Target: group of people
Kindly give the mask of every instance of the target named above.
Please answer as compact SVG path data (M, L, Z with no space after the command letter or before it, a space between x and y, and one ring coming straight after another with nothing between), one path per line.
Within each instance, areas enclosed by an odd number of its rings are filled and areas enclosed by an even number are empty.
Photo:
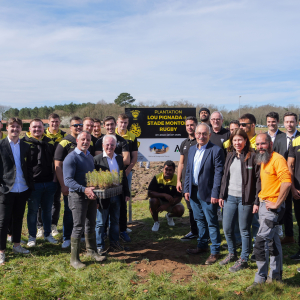
M283 117L285 133L278 129L279 121L279 113L271 112L266 115L268 132L255 134L256 120L254 115L248 113L229 123L229 130L223 127L223 115L217 111L211 113L206 107L199 110L200 123L193 117L186 117L185 124L188 137L182 142L180 149L180 159L176 176L174 163L170 161L166 162L162 173L154 177L148 188L150 211L154 220L153 231L159 231L158 213L165 210L168 226L175 226L173 218L183 216L184 208L180 202L184 196L189 211L190 231L180 241L198 240L197 249L187 249L188 254L194 255L211 252L204 264L210 265L218 261L221 266L234 262L228 271L235 272L248 268L248 260L256 261L258 269L253 283L248 289L265 282L281 281L283 267L282 244L295 243L293 228L293 202L295 215L300 230L300 134L297 128L297 115L291 112L285 113ZM221 246L229 250L227 256L220 261L221 239L218 217L218 209L222 209L222 224L227 244ZM298 251L291 259L300 260L300 247ZM240 257L236 256L238 247L242 247ZM285 236L283 237L282 225L284 225ZM300 246L300 235L297 243ZM254 242L252 251L252 237Z
M300 228L300 134L297 130L297 115L288 111L283 117L286 134L278 129L279 116L275 111L265 115L269 132L255 134L256 120L253 114L244 114L237 120L230 121L229 129L223 128L223 115L217 111L211 113L206 107L199 110L200 123L194 115L185 119L187 137L180 146L180 159L176 173L174 161L165 161L162 172L153 177L148 187L149 207L154 223L151 231L158 231L160 226L158 214L165 211L168 226L175 226L173 218L184 215L184 207L181 201L184 196L189 213L190 231L180 241L198 240L197 249L187 249L188 254L194 255L211 252L205 263L209 266L217 261L223 266L235 262L228 270L234 272L247 268L249 259L257 261L258 270L251 288L257 284L282 279L283 262L281 245L295 242L293 228L293 203L297 223ZM107 134L101 134L101 123L99 119L73 117L70 121L70 135L60 129L60 117L53 113L49 117L49 127L45 130L41 119L31 119L29 130L22 139L19 138L22 128L22 120L11 117L7 122L7 136L1 132L2 125L0 121L0 264L5 262L6 242L12 241L14 253L28 254L29 250L22 246L21 235L23 215L28 201L27 225L29 234L27 248L36 246L37 237L43 237L48 243L56 244L57 226L60 215L60 199L62 193L64 203L62 248L71 247L71 265L76 269L86 267L79 259L80 243L84 240L86 244L86 255L98 261L106 260L105 239L109 238L111 251L127 250L119 241L130 242L127 225L127 204L131 191L132 169L137 161L138 145L136 136L127 129L129 119L126 114L120 114L117 120L111 115L102 120ZM94 169L115 171L122 175L123 193L101 202L93 191L95 187L87 187L86 174ZM227 244L222 246L228 248L228 255L220 261L221 239L218 215L223 215L222 224ZM300 250L290 258L300 261ZM237 250L241 246L241 256L237 257ZM283 237L282 225L284 225L285 237ZM254 240L252 253L252 236ZM300 248L300 236L298 242Z
M60 129L60 117L53 112L49 117L49 126L45 131L43 121L38 118L31 120L29 130L24 137L20 139L23 123L19 118L10 118L7 122L7 136L1 130L3 125L0 121L0 265L5 262L6 241L13 242L13 252L17 254L29 254L31 251L21 246L26 243L21 240L22 223L26 205L28 202L27 225L29 234L26 248L35 247L37 243L37 238L43 238L52 245L59 242L54 238L58 233L57 228L61 206L60 201L62 193L64 203L63 226L63 239L62 248L67 248L71 246L71 264L75 269L86 267L79 259L80 243L85 241L86 247L86 255L98 261L106 260L104 242L109 231L110 251L120 251L125 249L119 242L120 238L125 242L131 242L128 232L132 231L127 227L127 206L125 202L129 200L132 177L132 169L137 161L138 146L136 136L126 129L130 120L126 114L120 114L117 120L111 115L102 120L107 133L104 136L101 132L101 123L99 119L72 117L70 121L70 135ZM95 187L87 187L86 180L86 174L94 169L115 171L122 175L122 193L103 202L98 201L93 191Z

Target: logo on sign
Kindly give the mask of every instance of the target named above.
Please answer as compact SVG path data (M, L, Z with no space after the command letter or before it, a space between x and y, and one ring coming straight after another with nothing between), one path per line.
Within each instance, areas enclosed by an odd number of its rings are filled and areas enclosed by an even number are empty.
M180 149L178 145L176 145L174 153L175 152L180 152Z
M133 123L130 128L130 131L135 134L136 137L139 137L141 134L141 128L139 124L137 123Z
M132 113L132 115L135 121L136 120L137 120L140 113L140 111L138 110L134 110L130 112Z
M168 152L169 148L169 146L163 143L154 143L156 144L152 144L149 148L150 152L152 153L159 154L163 154L167 152Z

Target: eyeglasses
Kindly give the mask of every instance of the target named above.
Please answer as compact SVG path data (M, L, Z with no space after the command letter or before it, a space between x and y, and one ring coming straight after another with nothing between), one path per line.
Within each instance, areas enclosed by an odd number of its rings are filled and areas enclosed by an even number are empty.
M83 124L72 124L74 125L70 125L76 128L79 127L83 127Z
M222 120L219 118L215 119L211 119L211 121L216 122L214 121L218 122Z
M196 132L195 135L200 136L208 136L208 133L206 132L202 133L200 132Z
M251 123L240 123L240 126L245 127L246 127L247 124L253 124Z

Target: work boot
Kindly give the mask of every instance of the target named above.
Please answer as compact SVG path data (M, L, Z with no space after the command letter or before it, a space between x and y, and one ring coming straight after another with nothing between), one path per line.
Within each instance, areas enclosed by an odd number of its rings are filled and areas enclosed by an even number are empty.
M70 262L71 266L75 268L75 269L79 269L84 268L87 266L81 262L79 258L80 246L80 238L72 238L71 236L71 257Z
M87 251L86 256L90 257L94 259L99 262L106 260L106 256L102 255L99 255L97 252L96 235L95 233L88 233L90 234L85 234L86 249Z

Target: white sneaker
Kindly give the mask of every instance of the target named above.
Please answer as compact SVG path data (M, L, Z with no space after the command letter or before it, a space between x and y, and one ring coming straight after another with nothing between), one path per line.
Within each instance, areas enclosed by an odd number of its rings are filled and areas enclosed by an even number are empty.
M54 239L52 235L50 233L49 236L45 237L44 239L50 243L52 244L56 244L59 242L55 239Z
M283 234L282 225L277 225L276 228L277 232L279 236L279 237L283 237Z
M29 254L30 252L30 251L24 248L20 245L16 247L14 245L13 248L13 252L17 254Z
M0 253L0 265L5 263L5 253Z
M64 249L70 247L71 243L71 241L69 240L65 240L62 245L63 250Z
M36 238L35 238L31 236L30 235L28 241L27 245L28 247L32 247L36 246Z
M152 232L153 231L155 232L159 230L160 223L157 221L156 221L153 226L152 228Z
M36 238L43 238L44 236L44 231L43 227L39 227L37 230Z
M172 217L169 217L169 213L168 213L164 216L167 218L167 222L169 226L175 226L175 225L174 221Z
M131 229L127 228L126 231L127 233L131 233L133 231Z
M52 236L55 236L59 234L58 229L57 231L57 226L53 224L51 226Z

